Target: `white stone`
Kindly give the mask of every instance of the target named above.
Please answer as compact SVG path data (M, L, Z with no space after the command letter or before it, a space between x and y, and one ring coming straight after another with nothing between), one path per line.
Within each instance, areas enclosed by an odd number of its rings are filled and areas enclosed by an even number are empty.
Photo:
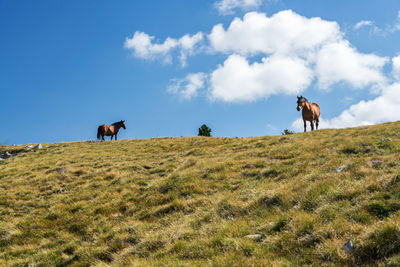
M11 155L8 151L4 153L0 156L2 159L6 159L12 157L12 153Z
M338 167L336 171L338 173L339 173L346 169L347 167L347 165L343 165L339 167Z
M42 147L42 145L40 144L37 145L33 148L37 149L41 149Z
M354 245L353 245L352 241L348 240L350 241L348 241L344 244L342 248L343 250L350 251L354 249Z

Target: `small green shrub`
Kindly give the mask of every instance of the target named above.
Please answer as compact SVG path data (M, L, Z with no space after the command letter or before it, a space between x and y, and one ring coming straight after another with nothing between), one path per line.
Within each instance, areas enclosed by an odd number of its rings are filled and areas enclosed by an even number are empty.
M357 263L362 264L373 262L377 260L381 259L400 252L400 233L398 228L394 226L383 226L383 227L370 234L365 241L356 247L354 255Z
M286 129L282 132L282 135L290 135L295 133L296 132Z
M202 136L209 137L211 136L211 130L207 125L203 124L198 130L198 136Z
M344 154L358 154L359 152L359 150L355 147L346 147L344 148L340 151Z
M380 218L386 217L389 213L389 209L387 207L384 202L378 201L374 201L376 202L371 203L366 206L366 210L373 215L374 215Z
M274 225L271 229L272 231L276 232L280 232L286 227L288 223L288 219L286 218L280 218Z
M366 209L369 213L378 217L382 219L390 215L391 213L396 211L400 209L400 203L396 201L387 200L383 201L378 200L373 202L366 205Z

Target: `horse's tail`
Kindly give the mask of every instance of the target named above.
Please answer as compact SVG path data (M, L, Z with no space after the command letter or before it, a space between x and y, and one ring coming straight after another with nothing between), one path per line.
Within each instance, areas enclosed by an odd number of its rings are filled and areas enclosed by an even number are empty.
M98 127L97 135L97 139L100 140L101 136L101 126Z

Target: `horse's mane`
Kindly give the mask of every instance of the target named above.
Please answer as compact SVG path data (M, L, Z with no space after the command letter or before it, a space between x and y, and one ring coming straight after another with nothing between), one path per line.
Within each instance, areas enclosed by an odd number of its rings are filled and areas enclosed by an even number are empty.
M299 97L298 101L303 100L306 102L309 102L310 103L307 98L306 98L302 96L300 96L300 99Z
M110 124L114 126L122 123L122 121L120 121Z

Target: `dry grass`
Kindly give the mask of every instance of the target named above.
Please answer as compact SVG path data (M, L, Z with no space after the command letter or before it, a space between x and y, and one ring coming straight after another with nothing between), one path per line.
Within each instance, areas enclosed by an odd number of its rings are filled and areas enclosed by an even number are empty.
M35 152L23 153L0 163L0 266L39 266L146 266L151 265L190 266L236 266L265 265L274 266L319 265L327 266L376 264L396 266L400 264L400 248L399 219L400 201L399 122L341 130L322 130L310 133L281 136L244 138L218 138L194 137L127 140L97 143L82 142L72 143L44 144L44 148ZM352 240L355 247L350 253L341 249L346 240ZM22 150L23 146L5 147L1 150ZM252 234L261 234L261 239L245 238ZM339 166L346 166L340 174L336 171ZM389 137L392 141L379 141ZM382 163L370 163L379 159Z

